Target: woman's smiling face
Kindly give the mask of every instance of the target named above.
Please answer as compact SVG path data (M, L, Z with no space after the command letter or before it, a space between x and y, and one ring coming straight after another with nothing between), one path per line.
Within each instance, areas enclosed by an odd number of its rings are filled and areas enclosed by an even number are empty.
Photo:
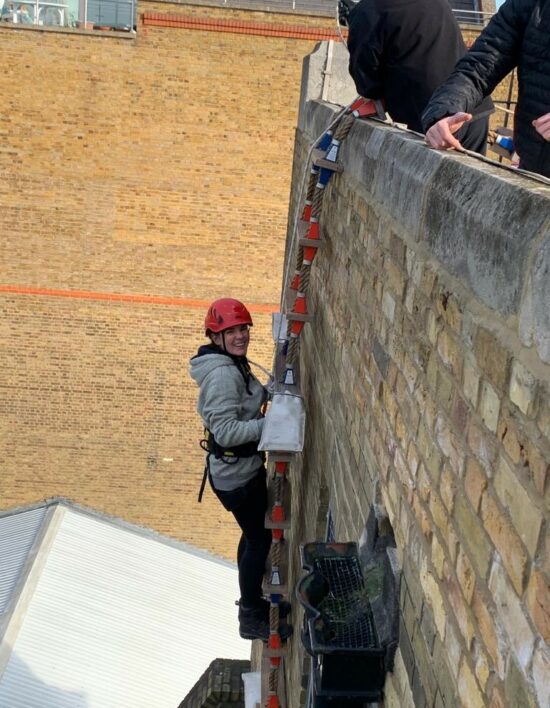
M244 324L229 328L217 334L212 333L212 339L214 343L229 353L235 356L246 356L250 339L249 325Z

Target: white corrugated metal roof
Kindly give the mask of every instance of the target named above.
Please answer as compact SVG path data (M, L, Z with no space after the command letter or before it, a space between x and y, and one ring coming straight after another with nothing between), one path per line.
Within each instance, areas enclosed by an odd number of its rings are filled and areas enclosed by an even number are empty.
M23 570L30 550L43 520L46 510L44 506L26 512L0 517L0 614L6 611L11 599L15 588Z
M163 542L158 538L65 506L61 520L49 547L42 570L27 607L4 673L0 678L0 706L14 708L175 708L214 658L250 658L250 643L239 638L235 602L238 592L237 570L232 564L182 545Z

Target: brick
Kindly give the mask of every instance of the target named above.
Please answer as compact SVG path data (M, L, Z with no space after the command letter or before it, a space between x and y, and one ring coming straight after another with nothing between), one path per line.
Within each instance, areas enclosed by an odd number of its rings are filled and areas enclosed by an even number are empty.
M407 248L402 238L392 231L390 234L390 238L389 251L395 263L408 273L406 266L406 258Z
M453 380L447 372L440 369L438 369L437 376L437 387L435 393L435 401L449 414L450 414L455 391Z
M431 513L433 521L444 535L449 524L449 517L446 509L438 493L433 489L430 495L429 504L430 513Z
M492 566L489 582L489 588L493 596L500 620L508 636L508 640L519 663L523 670L530 664L534 649L535 637L523 610L520 600L507 579L503 566L496 561Z
M498 423L500 408L500 400L497 392L491 384L487 381L483 381L481 387L481 392L479 406L479 412L482 419L488 429L492 432L496 432Z
M520 706L523 708L535 708L536 704L535 698L530 690L527 679L523 672L512 659L508 666L508 670L505 682L505 687L506 699L511 706Z
M384 277L387 285L392 289L396 296L397 302L402 300L405 287L405 275L398 265L389 258L386 258L384 265Z
M488 481L486 476L480 464L475 459L470 457L466 462L466 470L464 480L464 488L467 496L473 508L477 512L479 509L480 501L483 493L487 487Z
M395 416L394 427L395 437L397 441L401 444L402 448L407 449L411 433L414 435L414 431L409 432L409 426L405 423L405 419L398 409Z
M433 535L432 539L431 552L431 560L434 568L440 580L443 576L443 572L445 557L445 552L443 547L440 543L436 535Z
M391 324L394 321L395 315L396 302L394 297L389 292L385 290L382 299L382 310L384 314Z
M429 358L427 368L427 381L428 385L432 391L436 391L437 387L438 365L436 353L432 352Z
M452 523L448 523L447 530L445 537L446 545L449 556L452 563L456 562L458 552L459 542L458 536L457 536L453 527Z
M436 445L430 435L427 428L421 420L419 426L417 442L419 451L423 458L425 466L433 482L436 483L439 477L439 472L441 465L442 457Z
M473 563L477 573L482 579L486 577L488 571L491 558L491 546L480 521L467 502L464 498L458 496L456 500L455 509L453 514L456 524L456 530Z
M450 706L456 705L457 689L455 678L451 669L452 665L448 656L448 646L444 644L440 638L436 636L432 656L434 671L437 678L437 684L441 695L442 705Z
M453 471L459 476L461 475L464 463L464 445L457 437L452 430L446 419L442 414L437 416L435 428L435 433L437 441L441 450L446 457Z
M416 390L414 397L418 408L423 414L423 421L428 430L432 430L435 423L435 419L438 411L436 403L430 392L426 387L419 385Z
M423 535L430 542L433 533L432 522L427 510L417 495L413 493L412 496L411 503L412 509Z
M533 661L532 670L535 692L539 706L545 706L550 705L550 647L541 642L539 642L534 654Z
M475 575L473 567L466 553L461 549L459 549L457 560L457 565L456 569L458 581L461 587L463 593L468 603L471 603L473 593L475 585Z
M516 422L508 412L503 412L499 421L497 432L498 437L501 441L504 448L513 463L518 464L522 458L523 442L523 438Z
M408 593L406 593L401 610L402 629L406 630L402 634L404 640L406 640L405 644L410 640L409 638L413 636L419 617ZM403 648L405 664L408 666L407 657L410 655ZM411 671L414 665L411 659L410 665ZM400 638L401 640L401 632L400 634ZM400 646L402 644L400 640Z
M484 693L491 673L488 657L482 649L476 646L475 657L475 675L482 690Z
M426 333L431 344L435 347L441 327L439 319L434 311L430 309L426 314Z
M537 420L537 425L542 434L545 436L547 442L550 442L550 386L545 386L541 388L538 407Z
M426 600L433 615L433 622L441 637L444 637L445 629L445 615L446 611L438 580L428 568L425 561L420 570L420 579L425 595ZM428 651L431 654L434 635L430 624L432 621L431 613L424 608L422 618L427 615L428 631L424 630L424 635Z
M504 674L506 643L503 632L495 618L495 610L479 591L474 589L471 605L476 622L477 636L481 637L498 675L503 678Z
M526 547L531 557L535 555L542 523L542 515L523 487L521 481L502 456L494 478L495 489L502 504L508 511L516 530Z
M417 487L418 493L423 502L427 502L430 496L432 481L428 474L424 464L420 464L418 471L417 480Z
M504 694L504 689L502 685L496 685L495 687L494 685L490 694L490 704L491 708L508 708L509 704Z
M419 277L419 281L416 283L425 295L429 298L432 294L434 288L437 284L438 276L430 266L429 264L425 264Z
M419 464L419 459L418 450L415 443L411 440L409 443L407 451L407 463L413 479L416 475L418 470Z
M463 374L463 390L466 398L474 408L477 408L478 397L481 377L474 361L472 357L466 356L464 361Z
M495 500L487 493L483 495L481 513L485 528L490 537L501 556L504 565L518 595L522 595L529 558L513 526L504 515Z
M462 322L462 307L454 293L442 288L436 300L437 311L444 321L454 332L458 334L461 332Z
M453 572L447 568L446 579L446 585L447 591L446 596L451 606L465 644L466 652L470 651L473 639L475 635L475 627L472 621L469 608L463 595L459 584Z
M433 643L436 636L437 629L434 621L435 611L432 616L432 607L431 609L433 599L429 595L428 600L429 601L424 603L420 624L420 630L424 636L429 653L432 654Z
M442 472L440 480L440 490L441 498L448 512L452 513L457 486L457 481L455 473L447 466L445 466Z
M418 377L418 371L414 363L409 355L405 352L403 359L403 367L402 372L407 384L410 393L412 393L414 389L416 381Z
M474 340L474 353L479 366L495 387L501 391L504 391L508 380L510 355L493 333L482 327L478 327Z
M461 380L462 374L463 356L460 347L454 337L450 334L448 330L443 330L439 335L437 339L437 350L443 362L457 380Z
M529 472L536 490L542 497L545 493L545 491L550 469L550 452L546 452L546 446L540 446L543 448L539 450L534 443L529 440L521 450L521 463Z
M487 433L485 429L472 418L470 421L467 436L467 441L471 451L481 464L489 478L493 476L493 468L497 453L497 447L493 438Z
M477 682L474 674L464 657L461 663L458 679L458 690L461 701L461 705L467 708L485 708L485 702L482 693Z
M510 400L527 416L532 417L534 412L537 390L537 380L533 375L522 363L517 360L513 360L510 381L509 392Z
M450 418L456 429L463 434L467 429L470 413L470 407L458 390L455 390L450 413Z
M460 664L464 649L462 637L454 622L454 617L448 613L445 631L445 645L449 661L451 672L456 681Z
M422 683L420 672L416 671L413 676L412 689L413 701L415 708L425 708L429 705L428 701L424 687Z
M550 533L543 533L542 538L541 549L539 554L541 570L545 573L550 576Z
M528 584L526 600L526 605L535 626L546 643L550 645L550 580L538 568L534 567Z

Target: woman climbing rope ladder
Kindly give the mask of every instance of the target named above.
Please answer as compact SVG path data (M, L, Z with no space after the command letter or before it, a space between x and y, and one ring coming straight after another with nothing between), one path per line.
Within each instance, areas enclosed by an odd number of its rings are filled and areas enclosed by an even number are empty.
M223 298L212 303L205 318L205 333L211 342L200 347L197 354L190 360L190 374L200 388L197 407L206 430L205 448L207 452L204 483L207 477L214 492L226 510L233 514L242 532L237 552L240 594L239 607L239 631L242 638L269 640L269 604L262 596L262 582L271 542L271 534L264 526L267 503L266 474L263 456L257 449L264 421L262 411L268 395L266 389L252 373L247 357L252 319L246 307L238 300ZM290 635L293 628L283 623L279 630L282 640ZM288 614L289 607L280 606L280 616Z

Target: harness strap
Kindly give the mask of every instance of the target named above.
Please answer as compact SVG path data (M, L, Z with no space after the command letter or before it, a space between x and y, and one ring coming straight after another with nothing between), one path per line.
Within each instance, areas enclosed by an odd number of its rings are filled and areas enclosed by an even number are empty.
M208 478L210 465L209 460L209 455L206 456L206 462L201 483L198 496L198 503L201 503L203 496L207 479Z

